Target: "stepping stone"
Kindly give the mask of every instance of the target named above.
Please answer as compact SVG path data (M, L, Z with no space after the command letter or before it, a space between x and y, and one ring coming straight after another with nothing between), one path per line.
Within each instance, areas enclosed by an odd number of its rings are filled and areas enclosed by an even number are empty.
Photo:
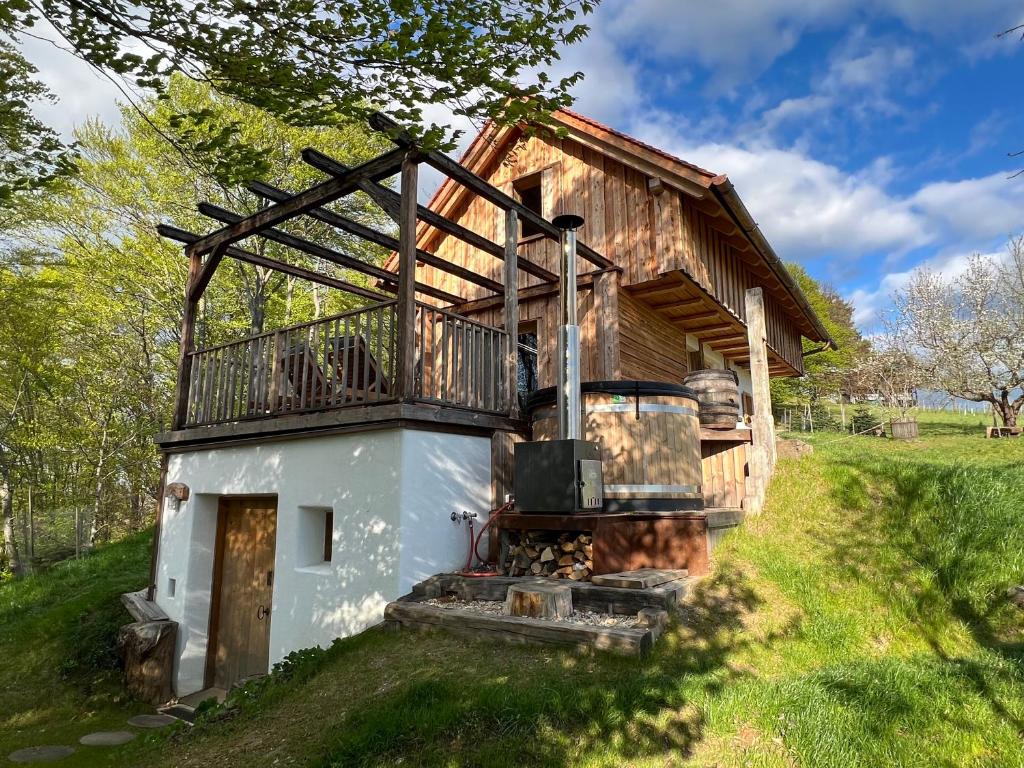
M136 738L136 734L129 731L102 731L89 734L80 738L79 743L88 746L118 746L126 743Z
M162 714L142 714L131 717L127 722L130 725L141 728L161 728L176 722L176 718Z
M29 764L52 763L67 757L74 753L74 748L66 746L36 746L15 751L8 756L11 762L23 764Z

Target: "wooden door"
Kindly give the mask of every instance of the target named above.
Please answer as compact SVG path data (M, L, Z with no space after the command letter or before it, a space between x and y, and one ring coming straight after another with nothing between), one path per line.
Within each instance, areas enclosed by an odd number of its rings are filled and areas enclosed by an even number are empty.
M207 660L207 684L228 690L236 682L249 676L267 673L269 664L269 646L276 538L276 499L264 497L224 498L220 501L214 575L210 649Z

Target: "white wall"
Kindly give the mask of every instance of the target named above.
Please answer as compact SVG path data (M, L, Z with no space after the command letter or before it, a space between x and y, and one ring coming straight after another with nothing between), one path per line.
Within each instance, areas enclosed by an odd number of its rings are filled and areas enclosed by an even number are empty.
M296 649L329 644L336 638L354 634L382 620L384 604L409 591L413 584L433 574L461 568L467 551L465 526L451 523L451 512L477 511L484 520L490 499L490 438L404 429L392 429L196 451L170 455L167 481L187 484L192 494L187 502L166 501L163 514L155 600L179 626L176 690L181 696L202 688L205 669L218 498L222 495L276 494L278 511L274 598L271 616L270 665ZM321 535L311 515L330 508L334 513L332 562L310 564ZM176 579L175 594L169 595L169 579Z

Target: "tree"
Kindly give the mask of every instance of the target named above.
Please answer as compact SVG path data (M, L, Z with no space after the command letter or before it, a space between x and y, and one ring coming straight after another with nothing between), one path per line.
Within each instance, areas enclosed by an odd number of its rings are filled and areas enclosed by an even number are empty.
M812 307L836 344L836 348L820 351L820 345L805 339L803 343L804 353L812 352L804 358L805 374L801 378L772 379L772 400L778 404L798 404L815 410L822 397L834 396L842 403L850 393L850 376L868 346L853 322L854 305L845 299L831 286L817 282L800 264L790 263L787 268L797 281ZM826 415L823 408L818 408L821 418Z
M582 39L589 29L576 19L593 11L599 0L377 0L314 0L310 2L239 3L235 0L143 0L135 4L113 0L10 0L0 6L0 32L12 39L41 19L50 23L75 54L109 76L125 79L132 87L163 94L172 75L181 74L297 126L332 126L366 118L371 111L382 109L412 128L422 125L425 107L439 104L475 121L493 119L507 124L525 121L548 122L551 110L570 104L568 89L583 77L579 71L560 78L549 75L562 47ZM234 146L240 165L259 160L235 141L235 126L221 124L216 131L205 131L204 144L222 151ZM431 124L422 130L424 143L451 146L445 125ZM207 127L207 115L199 109L182 113L181 118ZM21 126L22 137L45 137L45 127L26 123ZM0 98L13 93L11 83L0 81Z
M895 310L887 322L905 350L913 354L926 375L929 385L952 396L976 402L990 402L1006 426L1015 426L1024 400L1024 279L1024 236L1018 236L1009 242L1005 259L974 255L961 275L949 277L924 268L915 271L905 288L895 295Z
M142 113L125 106L118 128L90 121L75 134L79 150L74 173L23 199L17 209L22 219L0 239L0 524L0 567L18 570L36 560L54 560L143 527L153 518L160 464L152 438L170 419L187 265L181 246L156 236L156 224L164 222L202 233L220 226L196 212L196 200L206 200L244 214L256 211L265 203L234 181L218 162L205 162L212 150L196 149L198 125L175 117L189 110L206 113L203 131L231 125L239 140L261 156L268 173L261 179L288 192L312 186L323 175L300 160L301 148L312 145L353 166L391 146L388 138L356 123L325 127L291 127L263 111L218 94L209 87L180 76L171 78L164 96L141 103ZM221 266L205 294L200 316L202 346L356 307L364 300L229 259ZM388 252L307 217L282 226L289 231L372 263L382 263ZM369 278L255 237L244 248L365 286ZM394 223L365 196L357 193L335 203L332 209L375 229L394 232Z
M38 73L12 46L0 40L0 208L7 206L17 197L18 193L40 188L56 177L70 170L71 154L63 145L55 133L34 116L31 110L32 103L53 98L46 88L34 78Z

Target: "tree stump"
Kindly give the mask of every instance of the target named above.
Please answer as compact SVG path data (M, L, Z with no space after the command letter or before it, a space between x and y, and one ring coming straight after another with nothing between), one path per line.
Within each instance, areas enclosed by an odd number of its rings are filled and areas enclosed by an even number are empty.
M153 704L166 703L172 696L172 677L177 623L166 620L136 622L122 627L118 636L118 647L123 660L126 686L130 694L136 699Z
M505 605L506 615L559 620L572 615L572 591L570 586L562 584L548 584L531 582L508 587Z

